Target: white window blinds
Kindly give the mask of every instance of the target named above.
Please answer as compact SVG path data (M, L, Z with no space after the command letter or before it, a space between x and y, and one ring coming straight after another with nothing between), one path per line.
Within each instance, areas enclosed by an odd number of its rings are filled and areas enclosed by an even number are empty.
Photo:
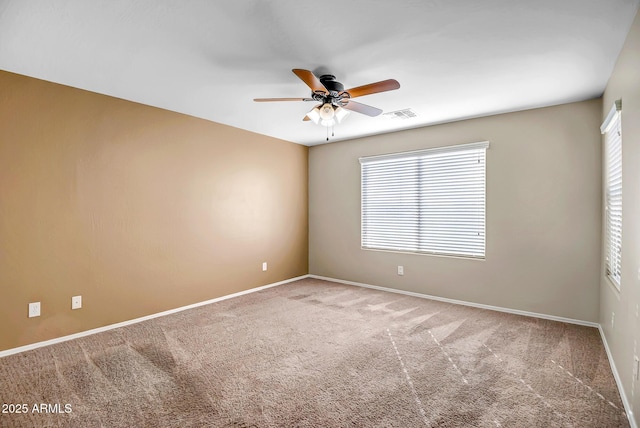
M622 150L621 127L621 100L616 101L607 118L601 127L601 131L605 136L605 196L605 264L606 274L618 289L620 288L621 270L622 220Z
M361 158L361 201L362 248L483 258L485 254L485 158L489 142L483 142L441 148Z

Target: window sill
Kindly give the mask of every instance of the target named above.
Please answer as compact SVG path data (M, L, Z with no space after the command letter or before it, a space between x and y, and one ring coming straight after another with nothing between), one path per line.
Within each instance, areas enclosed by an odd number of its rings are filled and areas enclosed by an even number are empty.
M377 252L382 252L398 254L409 255L426 256L430 256L444 258L449 258L465 260L482 261L486 261L486 256L469 256L449 254L420 252L409 251L393 250L362 247L361 246L361 250Z

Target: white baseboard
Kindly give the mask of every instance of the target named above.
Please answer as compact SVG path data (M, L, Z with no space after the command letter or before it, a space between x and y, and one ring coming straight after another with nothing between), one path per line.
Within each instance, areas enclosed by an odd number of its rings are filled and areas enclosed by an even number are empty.
M168 315L217 302L255 292L310 277L307 275L301 276L262 286L204 301L157 313L142 317L81 332L23 346L6 350L0 351L0 358L19 353L83 337L114 329L138 323L144 321Z
M537 313L476 303L446 298L419 293L402 290L379 286L344 280L337 279L311 274L307 277L323 280L378 290L406 295L449 303L502 312L531 317L544 319L568 323L597 328L600 326L598 323L562 317Z
M627 397L624 391L622 383L618 372L605 335L601 325L599 325L598 328L610 365L612 371L623 403L626 414L630 424L630 428L638 428L632 409L631 403L629 402Z

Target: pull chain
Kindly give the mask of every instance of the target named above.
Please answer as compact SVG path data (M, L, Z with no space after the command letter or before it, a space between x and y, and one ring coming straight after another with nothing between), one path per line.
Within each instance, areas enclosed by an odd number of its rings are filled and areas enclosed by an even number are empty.
M326 141L329 141L329 128L327 125L326 130ZM331 137L334 137L334 127L332 124L331 129Z

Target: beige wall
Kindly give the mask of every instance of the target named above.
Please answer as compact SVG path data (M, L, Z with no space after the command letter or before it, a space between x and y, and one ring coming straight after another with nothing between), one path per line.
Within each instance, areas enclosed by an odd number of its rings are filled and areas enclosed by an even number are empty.
M601 156L598 126L601 112L601 99L482 118L312 147L309 154L310 216L310 274L394 288L448 298L594 322L598 321L598 298L601 227ZM485 140L491 141L487 157L486 257L485 261L365 250L360 249L360 170L358 157ZM397 276L397 265L404 265L404 277Z
M307 160L308 148L195 118L0 71L0 350L10 348L131 319L306 274L308 270ZM42 317L27 319L28 302L42 302ZM83 295L84 308L73 311L69 308L72 295ZM263 260L270 264L267 273L260 270Z
M621 290L618 292L605 277L602 269L600 292L600 321L628 400L633 403L633 414L640 415L640 383L633 380L633 354L640 355L640 319L637 314L640 301L640 114L640 14L637 14L603 96L603 105L600 122L604 120L615 100L622 99L622 155L623 217ZM611 313L615 313L615 323L611 325Z

